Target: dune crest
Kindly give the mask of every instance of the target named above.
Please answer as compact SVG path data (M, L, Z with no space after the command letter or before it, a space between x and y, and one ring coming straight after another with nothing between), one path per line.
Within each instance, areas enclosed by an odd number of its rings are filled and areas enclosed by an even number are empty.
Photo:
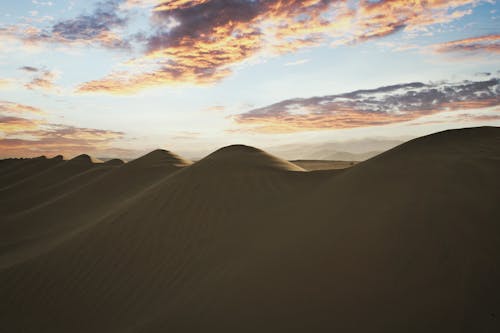
M64 159L63 155L57 155L53 157L50 159L55 160L62 161Z
M125 164L125 162L123 160L119 159L111 159L105 162L104 163L104 164L114 166L119 166Z
M158 166L162 165L176 167L183 167L191 164L191 162L170 151L162 149L157 149L128 163L126 165L141 166Z
M68 162L72 163L76 163L93 164L102 163L102 161L89 155L85 154L81 154L69 160Z
M250 169L255 168L265 168L273 170L290 171L305 171L302 168L288 161L281 159L255 147L243 145L231 145L219 149L196 163L196 167L201 167L203 166L217 168L228 170L239 168L246 168Z

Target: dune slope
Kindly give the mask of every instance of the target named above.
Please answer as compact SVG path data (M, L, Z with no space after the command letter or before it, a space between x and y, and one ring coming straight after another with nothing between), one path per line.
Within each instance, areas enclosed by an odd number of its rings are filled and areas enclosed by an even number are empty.
M0 209L0 214L3 215L19 212L39 204L50 199L76 190L90 181L99 177L99 175L112 169L98 162L87 155L81 155L67 161L57 158L46 161L52 162L50 166L42 170L37 170L27 175L15 183L0 189L1 201L2 205Z
M3 189L16 183L26 178L40 173L48 169L61 163L63 161L60 159L48 159L44 156L39 156L41 157L30 159L13 159L4 161L3 163L6 167L2 168L2 173L0 177L0 189Z
M258 243L238 259L238 263L231 267L233 283L222 282L217 286L223 291L210 305L199 322L186 324L187 331L209 326L225 330L272 331L331 331L354 332L364 331L425 332L494 332L499 329L500 289L496 281L500 280L500 128L476 128L443 132L411 141L368 161L359 164L332 178L306 199L298 202L287 211L281 210L269 215L280 221L258 238ZM171 327L167 320L158 319L158 323L151 326L159 330Z
M112 213L120 206L127 205L128 200L133 197L152 184L180 169L177 159L169 161L174 154L159 150L139 158L133 162L118 166L103 164L93 164L90 158L82 157L67 163L74 163L78 166L86 165L91 168L69 178L56 186L60 191L53 192L55 185L43 188L38 196L30 195L17 200L9 195L2 195L1 200L9 204L4 207L17 207L21 209L14 213L4 212L4 220L0 227L0 246L3 250L0 254L0 268L13 265L45 252L54 246L78 233L83 229L97 223L108 214ZM34 177L36 181L45 182L47 177ZM16 193L32 193L29 191L21 191L15 186Z

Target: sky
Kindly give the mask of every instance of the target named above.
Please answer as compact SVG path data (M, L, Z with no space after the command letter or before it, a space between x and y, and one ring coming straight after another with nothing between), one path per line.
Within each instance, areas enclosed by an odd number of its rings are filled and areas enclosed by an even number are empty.
M356 153L374 148L368 142L404 140L446 129L488 125L500 127L500 7L495 0L302 0L120 0L84 1L0 0L0 157L26 157L62 154L69 158L85 152L98 157L132 158L157 148L164 148L190 158L201 157L221 147L236 143L271 149L291 145L304 148L289 158L303 158L312 146L339 143L346 147L357 142Z

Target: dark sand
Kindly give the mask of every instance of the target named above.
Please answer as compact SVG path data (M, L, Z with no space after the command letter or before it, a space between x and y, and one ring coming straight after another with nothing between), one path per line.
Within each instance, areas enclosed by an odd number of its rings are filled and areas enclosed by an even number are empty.
M14 159L0 161L0 328L6 332L351 332L500 332L500 128L487 127L447 131L416 139L344 170L304 171L312 166L287 162L255 148L237 145L223 148L193 164L166 150L157 150L129 163L100 163L85 155L66 162L60 158Z

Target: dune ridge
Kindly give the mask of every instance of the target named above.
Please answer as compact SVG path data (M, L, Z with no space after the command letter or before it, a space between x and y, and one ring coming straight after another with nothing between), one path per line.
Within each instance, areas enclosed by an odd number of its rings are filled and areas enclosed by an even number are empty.
M119 159L118 159L114 158L116 159L111 159L105 162L103 162L107 165L119 166L125 163L123 160Z
M233 170L243 168L249 169L260 168L265 168L270 170L293 171L305 171L302 168L288 161L279 158L257 148L244 145L232 145L221 148L202 159L194 167L214 167L220 172L221 168Z
M498 264L500 249L500 128L486 127L441 132L407 142L373 158L342 170L305 171L301 167L252 147L241 145L223 147L194 164L167 150L156 150L126 164L88 164L89 158L79 158L91 168L68 168L69 161L50 166L47 159L0 162L1 186L17 196L13 203L32 198L28 208L18 204L19 211L0 211L0 300L0 323L10 331L35 332L187 332L211 331L228 332L366 332L495 332L499 330L500 298L500 268ZM71 170L52 184L45 183L46 175L59 174L59 167ZM28 196L27 192L40 190L52 196ZM3 206L9 199L2 190L0 197Z
M170 151L162 149L157 149L143 156L128 163L130 165L139 165L151 167L159 165L168 165L174 167L182 167L191 164L191 162Z
M86 154L81 154L69 160L68 162L73 163L100 163L103 162Z

